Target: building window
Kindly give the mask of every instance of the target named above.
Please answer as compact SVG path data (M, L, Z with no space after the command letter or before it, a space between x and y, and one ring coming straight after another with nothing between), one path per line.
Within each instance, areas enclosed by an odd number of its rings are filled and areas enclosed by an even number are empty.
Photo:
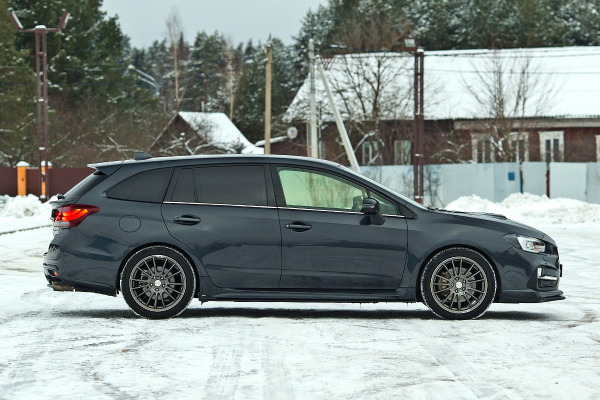
M596 150L597 162L600 162L600 135L596 135Z
M490 134L475 134L471 134L472 154L472 160L478 163L487 163L494 162L495 158L492 143L492 139Z
M319 143L319 158L322 159L326 160L327 158L327 149L326 142L322 140Z
M539 132L540 142L540 159L546 162L562 162L564 158L564 131L550 131L546 132Z
M411 140L394 140L394 164L399 165L409 165L411 162Z
M517 162L529 161L529 132L513 132L510 134L509 141L511 150L514 152L514 160Z
M372 142L367 142L365 141L362 146L362 157L363 165L369 165L373 163L377 157L378 149L378 143L376 142L370 143Z

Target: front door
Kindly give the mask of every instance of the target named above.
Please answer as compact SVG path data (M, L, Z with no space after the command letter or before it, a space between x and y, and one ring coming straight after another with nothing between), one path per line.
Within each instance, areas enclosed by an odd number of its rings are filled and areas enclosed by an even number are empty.
M270 177L265 174L265 167L261 165L222 165L191 168L185 168L175 172L173 179L176 183L170 187L162 207L163 218L170 233L173 237L186 245L200 259L210 278L216 286L224 288L244 288L249 289L278 288L281 272L281 239L277 209L270 199L266 188L270 186Z
M282 274L280 288L325 289L394 289L399 285L405 265L407 242L407 221L398 214L397 205L360 185L337 175L323 171L290 167L278 167L273 170L277 185L279 211L282 239ZM363 198L370 196L379 200L386 219L382 226L370 225L369 218L361 212Z

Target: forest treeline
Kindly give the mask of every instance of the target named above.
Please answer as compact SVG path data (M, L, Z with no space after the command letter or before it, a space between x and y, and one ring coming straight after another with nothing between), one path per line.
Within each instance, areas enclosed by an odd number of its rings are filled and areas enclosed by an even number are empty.
M202 31L189 38L182 35L183 28L176 13L165 17L165 26L155 28L169 32L164 39L156 41L146 48L133 48L122 31L117 16L109 16L101 10L102 0L0 0L0 166L13 166L21 160L36 164L35 60L33 56L33 35L16 32L8 18L9 9L16 13L25 27L39 25L56 26L64 9L72 14L65 31L48 34L48 69L50 108L49 122L51 157L55 167L81 167L90 162L131 157L133 151L147 148L177 110L226 113L251 142L262 139L264 129L265 46L269 43L273 49L272 108L274 136L282 134L287 126L280 119L307 75L306 47L309 38L315 39L320 54L369 51L403 51L403 39L410 35L426 50L600 45L600 0L329 0L327 4L298 17L303 25L290 45L273 36L266 42L231 43L223 33Z

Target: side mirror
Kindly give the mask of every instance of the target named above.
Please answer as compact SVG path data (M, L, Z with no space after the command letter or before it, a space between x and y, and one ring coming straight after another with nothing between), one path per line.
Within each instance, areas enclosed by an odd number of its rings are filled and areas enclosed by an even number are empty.
M370 217L371 224L376 225L382 225L385 221L384 217L380 214L380 205L378 201L374 199L370 198L363 198L363 205L362 212Z

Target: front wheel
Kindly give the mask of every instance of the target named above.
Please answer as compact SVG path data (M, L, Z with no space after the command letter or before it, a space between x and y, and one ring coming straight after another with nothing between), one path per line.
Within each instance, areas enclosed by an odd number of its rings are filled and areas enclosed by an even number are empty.
M497 285L494 270L487 260L479 253L473 250L465 248L452 248L441 251L430 260L423 271L421 279L421 292L424 303L438 316L444 319L461 320L477 318L484 314L494 299Z
M151 319L164 319L176 316L185 310L193 298L195 291L195 278L193 270L189 262L182 254L175 250L164 246L154 246L138 251L128 260L121 274L121 289L126 302L137 315Z

